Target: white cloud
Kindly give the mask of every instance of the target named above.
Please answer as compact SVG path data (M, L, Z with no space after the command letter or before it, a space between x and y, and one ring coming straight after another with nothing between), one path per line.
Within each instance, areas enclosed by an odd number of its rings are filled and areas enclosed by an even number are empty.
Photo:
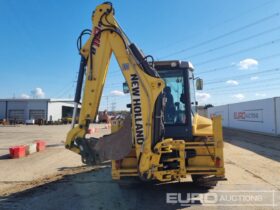
M27 94L24 94L24 93L20 95L20 98L23 99L29 99L31 97Z
M265 97L266 95L266 93L255 93L255 96L260 97Z
M258 66L259 62L256 60L251 58L247 58L247 59L242 60L238 63L239 69L244 70L248 70L254 68L256 68Z
M246 98L245 97L244 94L239 93L239 94L232 95L232 97L238 100L242 100Z
M231 85L239 85L239 82L235 80L229 80L225 82L228 84Z
M260 79L259 78L258 76L257 76L253 76L249 79L253 81Z
M211 95L208 93L207 93L203 92L205 93L201 92L202 93L198 92L196 94L197 99L200 101L204 102L208 100L210 97L211 99Z
M121 91L118 90L114 90L110 92L111 95L116 96L121 96L126 95Z
M37 87L36 89L35 87L35 89L31 91L31 93L34 99L35 98L44 98L45 94L42 89L42 88Z

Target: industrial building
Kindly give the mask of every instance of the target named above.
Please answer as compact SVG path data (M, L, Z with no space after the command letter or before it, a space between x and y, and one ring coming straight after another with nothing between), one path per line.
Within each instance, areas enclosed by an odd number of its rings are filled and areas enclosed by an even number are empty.
M72 117L73 109L74 105L73 104L73 100L57 99L0 99L0 119L5 119L11 122L18 123L24 123L28 120L36 120L53 121L57 121L67 117Z

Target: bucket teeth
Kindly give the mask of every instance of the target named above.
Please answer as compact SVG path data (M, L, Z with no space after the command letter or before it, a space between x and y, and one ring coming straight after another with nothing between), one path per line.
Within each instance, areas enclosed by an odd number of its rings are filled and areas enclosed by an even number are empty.
M97 152L96 152L94 148L98 140L99 139L94 138L86 139L78 138L80 139L76 139L75 142L79 148L80 149L80 153L82 160L83 163L89 165L95 165L99 163L100 163Z

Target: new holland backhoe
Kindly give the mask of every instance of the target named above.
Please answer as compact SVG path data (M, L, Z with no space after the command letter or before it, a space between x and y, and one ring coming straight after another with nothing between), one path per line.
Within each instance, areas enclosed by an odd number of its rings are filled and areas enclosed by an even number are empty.
M194 181L206 176L211 176L218 179L224 177L223 140L221 118L215 116L212 120L198 115L196 111L196 105L194 83L199 90L202 85L202 80L194 77L194 68L190 62L177 60L167 61L154 61L151 55L146 56L128 38L114 17L114 10L111 3L106 2L96 7L92 17L93 26L91 30L84 30L80 35L77 43L81 57L80 67L77 84L73 119L76 119L78 105L81 104L78 124L72 123L72 128L67 135L66 148L81 155L83 162L90 165L95 165L111 159L112 165L112 178L118 180L128 177L138 177L142 180L154 180L162 182L171 181L178 181L191 175ZM87 137L89 126L94 120L97 114L112 52L115 56L125 80L124 87L124 92L129 93L131 97L131 104L126 105L131 111L118 128L111 128L115 132L97 139ZM85 34L89 36L86 42L82 45L82 38ZM114 127L120 124L112 122ZM84 97L80 101L82 92Z

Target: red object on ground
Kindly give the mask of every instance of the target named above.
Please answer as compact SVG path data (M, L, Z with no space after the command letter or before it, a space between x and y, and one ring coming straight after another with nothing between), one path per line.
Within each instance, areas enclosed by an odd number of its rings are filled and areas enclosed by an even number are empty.
M37 140L36 142L35 140L37 152L44 150L45 150L46 145L45 141L41 140Z
M26 149L25 146L17 146L9 148L11 158L18 158L25 157L26 153Z
M92 134L96 131L95 130L94 128L90 128L87 130L87 134Z
M94 128L90 128L87 130L87 134L91 134L98 133L99 132L98 128L96 128L92 127Z

